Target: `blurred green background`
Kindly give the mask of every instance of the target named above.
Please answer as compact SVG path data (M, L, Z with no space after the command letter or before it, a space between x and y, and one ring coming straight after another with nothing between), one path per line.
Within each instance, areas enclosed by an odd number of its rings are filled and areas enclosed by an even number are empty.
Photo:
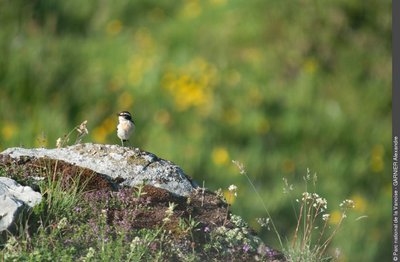
M173 1L162 0L112 1L0 0L0 150L15 146L34 147L38 146L55 147L56 139L63 136L84 120L88 120L89 135L83 142L119 144L115 131L117 111L128 110L133 113L138 129L132 141L134 145L177 163L198 182L213 190L235 184L239 190L232 209L259 231L265 241L279 248L274 234L258 226L255 219L266 214L247 181L231 163L232 159L241 161L264 199L283 238L290 238L297 223L290 203L304 191L303 177L308 167L318 175L318 193L328 199L328 208L332 215L332 227L338 220L340 202L347 198L354 199L356 206L331 246L331 253L338 247L342 261L389 261L391 256L391 175L391 1L369 1L340 0L332 1L300 0L281 1L197 0ZM292 196L283 194L283 177L295 186ZM356 221L357 216L369 216Z

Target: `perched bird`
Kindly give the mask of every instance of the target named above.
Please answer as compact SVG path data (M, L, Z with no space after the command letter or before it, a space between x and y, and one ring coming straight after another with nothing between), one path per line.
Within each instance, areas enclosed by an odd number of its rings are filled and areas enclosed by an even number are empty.
M122 146L124 146L124 142L128 141L130 136L134 132L135 128L135 125L131 115L128 111L123 111L118 114L119 123L117 126L117 135L120 140L121 140Z

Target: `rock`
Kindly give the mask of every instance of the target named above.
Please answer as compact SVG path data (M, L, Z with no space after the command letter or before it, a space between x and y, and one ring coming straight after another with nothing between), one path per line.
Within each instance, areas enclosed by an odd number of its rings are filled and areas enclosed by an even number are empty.
M105 175L115 181L121 181L118 185L125 186L134 186L144 183L165 189L177 195L184 196L188 196L197 185L186 176L181 168L169 161L159 158L152 153L141 151L137 148L129 148L116 145L108 145L87 143L85 144L79 144L63 148L50 149L40 148L31 149L19 148L10 148L5 150L0 155L7 156L15 159L23 157L34 158L47 158L62 161L95 171L97 173Z
M20 185L12 179L4 177L0 177L0 232L10 228L14 223L14 222L24 210L27 210L40 203L42 198L41 194L32 190L32 188L25 186Z
M199 261L207 261L213 258L217 261L287 261L282 253L265 245L253 230L238 216L232 214L229 207L220 194L199 187L186 176L180 167L151 153L115 145L103 145L87 143L56 149L35 148L37 149L10 148L0 153L0 165L3 175L14 177L24 185L29 185L39 190L38 181L46 178L61 184L56 190L67 190L77 185L80 193L78 205L72 207L68 212L74 215L63 217L59 220L52 220L50 225L45 225L50 230L56 226L64 230L59 240L67 250L76 250L72 257L84 257L86 253L79 253L80 248L74 247L88 246L96 248L96 241L100 231L107 240L117 236L122 236L121 241L131 250L126 252L135 255L137 245L145 246L148 261L162 253L166 261L185 261L195 254ZM19 211L33 206L41 201L41 196L29 187L20 186L12 179L0 177L0 216L1 222L0 231L9 227L5 223L10 224L18 216L8 211L10 206ZM36 220L22 222L32 229ZM43 197L44 205L48 204L47 195L44 190ZM85 229L85 237L81 238L82 229ZM152 238L141 237L143 232ZM140 185L146 180L146 185L135 187L131 186ZM35 240L35 230L30 237ZM141 258L145 255L139 252L137 256ZM8 243L6 235L3 242ZM0 233L0 244L3 237Z

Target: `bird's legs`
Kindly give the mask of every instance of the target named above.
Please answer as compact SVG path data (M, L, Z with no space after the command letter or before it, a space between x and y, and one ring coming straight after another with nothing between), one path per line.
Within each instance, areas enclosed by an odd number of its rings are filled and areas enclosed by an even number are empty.
M122 147L124 147L124 142L125 142L130 145L130 144L129 140L125 140L121 139Z

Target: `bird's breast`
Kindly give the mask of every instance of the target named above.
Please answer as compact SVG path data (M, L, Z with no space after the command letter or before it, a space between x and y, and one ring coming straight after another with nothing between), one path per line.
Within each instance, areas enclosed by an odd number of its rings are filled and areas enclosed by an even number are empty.
M127 140L133 132L135 128L135 124L134 126L133 122L127 121L123 121L125 122L120 122L117 127L117 133L118 137L122 139Z

